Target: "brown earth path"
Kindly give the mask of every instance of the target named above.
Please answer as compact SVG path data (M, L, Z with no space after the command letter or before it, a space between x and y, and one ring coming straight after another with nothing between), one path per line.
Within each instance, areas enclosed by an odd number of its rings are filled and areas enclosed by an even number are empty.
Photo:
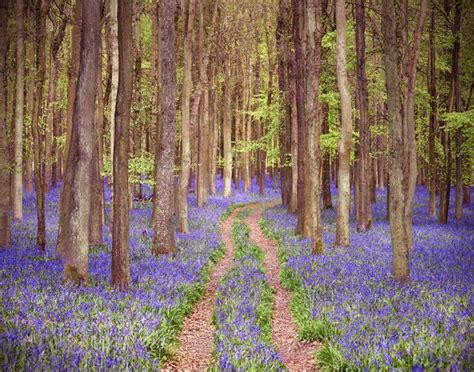
M211 365L211 358L214 342L214 328L212 324L212 316L215 299L219 284L226 271L232 266L233 262L234 249L231 232L231 227L237 213L245 209L249 209L253 212L244 220L249 226L251 240L265 252L264 264L266 269L266 276L274 292L274 300L272 338L282 360L289 371L318 371L315 366L314 353L317 343L299 341L297 330L292 320L289 308L291 293L282 287L279 278L280 268L277 253L277 246L273 241L265 237L258 224L263 210L277 204L276 202L250 204L233 211L229 217L224 221L221 227L222 240L225 246L225 254L213 268L202 300L196 304L192 314L185 321L179 337L179 348L173 359L163 367L162 371L206 371Z
M222 240L225 247L225 254L214 266L207 283L205 293L203 297L195 306L192 314L185 319L179 338L179 348L172 361L168 362L162 369L164 371L205 371L211 366L211 355L214 348L214 328L212 324L212 317L215 299L219 284L224 274L232 266L234 253L231 231L232 224L239 209L233 211L229 217L222 223L221 230Z
M253 211L245 220L250 229L250 238L254 244L258 245L265 253L264 263L266 270L266 276L274 292L274 304L273 315L272 338L274 343L285 366L291 371L317 371L314 355L317 345L315 342L307 342L299 340L296 327L292 320L289 308L291 297L291 293L282 287L279 277L280 267L277 252L277 244L264 236L259 224L263 210L277 204L275 201L270 203L262 203L250 206Z

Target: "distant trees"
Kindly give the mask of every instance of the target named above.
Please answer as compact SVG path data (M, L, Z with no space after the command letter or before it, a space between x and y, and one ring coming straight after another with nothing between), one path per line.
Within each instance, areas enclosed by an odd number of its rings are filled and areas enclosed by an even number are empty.
M36 246L46 249L46 196L49 188L61 184L57 254L68 262L67 278L82 283L87 282L86 246L104 244L103 223L112 225L112 282L120 290L126 289L130 281L128 234L129 211L133 201L147 196L143 182L153 185L153 254L175 253L175 216L179 233L189 233L188 192L195 192L197 205L203 207L214 192L230 196L233 190L249 191L255 178L260 193L267 193L266 176L272 176L275 185L280 181L283 204L297 216L297 234L313 239L313 253L323 254L321 208L331 208L337 187L336 245L349 246L351 203L358 232L370 229L375 192L389 184L387 209L392 228L395 278L409 280L408 257L413 245L413 200L417 184L429 187L429 214L447 224L451 186L456 185L455 218L461 218L470 196L469 185L473 158L472 147L472 55L465 46L474 43L473 13L459 0L434 1L431 8L429 36L422 37L428 2L384 0L380 3L304 0L189 0L146 3L135 0L99 2L99 11L88 9L88 20L99 24L87 30L91 42L99 38L99 49L84 41L86 10L91 1L14 0L3 6L1 70L0 109L0 219L21 219L23 193L35 192L37 221ZM0 225L2 245L8 242L9 223ZM91 202L88 210L79 198L78 193ZM87 234L74 221L81 221L90 229ZM104 189L111 192L111 204L104 198ZM346 21L347 11L354 15L354 23ZM84 180L88 180L90 191L85 193ZM86 90L97 97L85 97Z

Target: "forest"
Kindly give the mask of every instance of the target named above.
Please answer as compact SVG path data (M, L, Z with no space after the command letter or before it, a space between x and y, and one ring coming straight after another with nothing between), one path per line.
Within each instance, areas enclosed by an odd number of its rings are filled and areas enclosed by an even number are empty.
M469 371L474 367L474 207L471 200L474 175L474 8L471 0L0 0L0 365L2 370L331 371Z

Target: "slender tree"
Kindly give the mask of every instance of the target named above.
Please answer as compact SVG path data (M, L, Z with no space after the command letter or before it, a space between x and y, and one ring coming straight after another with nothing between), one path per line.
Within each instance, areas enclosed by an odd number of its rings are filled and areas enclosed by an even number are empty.
M91 203L91 189L90 185L91 179L93 148L96 144L95 131L95 102L99 55L100 37L100 3L94 0L82 0L83 27L81 29L81 47L79 69L73 114L72 139L76 144L70 146L69 150L67 167L72 171L71 196L70 224L64 242L67 249L65 253L64 272L65 279L80 285L87 285L89 277L88 262L89 234L89 223Z
M347 76L346 57L346 19L345 0L336 0L336 27L337 43L336 47L337 77L337 81L341 102L341 128L338 149L339 162L338 167L338 202L336 232L336 244L342 246L349 246L349 220L351 196L350 183L350 160L351 144L352 122L352 114L351 101Z
M194 28L195 13L195 0L188 0L185 8L186 32L184 38L184 74L182 90L181 107L181 165L178 192L178 232L188 233L188 193L191 161L190 138L190 105L192 85L192 48Z
M176 2L171 0L162 3L160 7L160 68L161 88L167 93L160 96L161 110L161 127L159 132L160 136L156 146L156 164L155 173L156 189L153 204L154 211L153 216L153 228L154 232L153 243L153 251L154 255L172 253L176 251L176 245L174 231L174 209L175 191L174 172L176 113L176 37L175 24Z
M132 20L133 0L121 0L118 5L118 41L119 63L119 74L115 120L115 126L113 172L113 215L112 238L112 283L118 290L124 290L128 288L130 281L129 240L129 219L130 195L128 181L128 170L130 118L133 80L132 60L133 56L132 47Z
M358 0L356 6L356 39L357 61L357 80L358 110L359 108L358 117L359 136L358 151L359 156L358 163L358 174L355 181L358 182L358 196L359 212L357 222L357 231L365 231L371 227L372 223L372 206L370 193L371 191L371 173L369 118L368 92L367 81L365 48L366 50L365 35L365 0Z
M11 233L10 222L10 177L9 150L7 140L7 88L6 78L7 60L7 52L8 42L7 37L8 1L0 0L0 247L6 247L10 246Z
M308 132L307 138L309 159L308 166L310 181L309 185L310 195L309 205L305 206L310 209L310 235L313 240L313 253L318 254L322 254L324 250L322 233L321 210L320 202L321 200L321 172L322 154L320 146L320 138L322 125L319 98L319 86L321 67L321 9L320 2L315 0L308 0L306 4L306 57L306 90L305 115L307 120Z
M24 109L24 76L25 68L24 61L25 57L24 40L24 4L23 0L16 0L16 34L17 38L16 53L16 92L15 107L14 162L15 167L13 177L13 218L18 219L22 219L23 215L23 208L22 204L23 194L23 131Z

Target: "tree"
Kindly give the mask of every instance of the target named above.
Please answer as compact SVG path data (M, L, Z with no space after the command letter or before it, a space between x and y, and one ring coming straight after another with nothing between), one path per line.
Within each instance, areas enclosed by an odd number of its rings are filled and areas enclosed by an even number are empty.
M321 67L321 7L319 1L312 0L308 0L306 4L306 57L306 90L305 115L307 120L307 124L308 136L307 134L309 160L308 167L310 181L309 185L310 195L309 205L305 206L310 210L310 235L313 240L313 253L322 254L324 250L323 243L320 206L321 194L321 175L322 154L320 143L320 138L322 126L320 105L319 100L319 87Z
M430 94L430 103L431 109L429 121L429 187L429 216L436 216L436 178L437 174L435 141L438 130L437 109L436 69L436 57L435 34L435 12L432 8L431 14L430 41L429 74L429 85L428 89Z
M77 142L73 140L72 136L73 132L72 128L73 124L74 107L77 91L77 83L79 70L80 50L82 22L82 0L76 0L73 26L71 32L71 47L70 64L68 72L67 104L66 121L66 134L65 153L66 159L64 167L63 182L62 181L60 200L60 212L57 245L56 249L58 256L63 257L67 249L65 242L70 224L70 215L72 186L73 172L68 166L73 161L69 159L69 154L75 154L78 150L70 147L76 146Z
M413 197L414 189L413 182L416 182L416 157L413 165L413 153L416 148L416 140L414 134L414 111L413 98L415 82L415 70L427 4L427 0L422 0L421 7L417 22L410 58L403 59L404 53L399 54L397 39L392 36L396 34L396 17L394 0L384 0L382 4L383 9L382 26L387 97L387 102L389 126L389 214L392 248L392 259L393 273L396 280L407 283L410 279L409 260L409 253L413 245L412 221ZM402 80L400 76L400 64L406 73L407 80L406 85L405 99L403 103L401 97ZM408 45L402 43L404 48L408 49ZM403 42L408 43L408 39L406 36ZM405 20L408 20L408 15L404 14Z
M351 100L349 90L349 86L347 78L346 59L346 19L345 0L336 0L336 25L337 39L336 52L337 82L341 103L341 124L340 137L338 147L339 160L338 169L338 202L336 232L336 244L342 246L349 246L349 220L351 196L350 183L350 159L351 145L352 123L352 115Z
M7 117L6 113L7 93L6 75L7 47L8 42L7 37L7 28L8 12L7 1L2 0L0 3L0 247L6 247L10 246L11 231L10 224L10 175L9 152L7 140Z
M25 57L24 40L24 4L23 0L16 0L16 33L17 37L16 54L16 92L15 107L14 162L13 187L13 198L12 202L13 210L13 218L18 219L23 219L23 208L22 204L23 196L23 131L24 109L24 78L25 68L24 61Z
M42 103L46 69L46 22L50 0L42 0L35 3L36 24L36 63L35 65L36 71L34 93L34 101L32 121L32 128L34 147L34 161L35 167L34 178L36 197L37 223L37 235L36 244L39 249L44 251L46 246L45 197L44 174L44 156L42 136L40 129L40 124L43 114L43 107Z
M190 171L191 161L190 138L190 105L192 85L192 46L194 30L195 8L195 0L188 0L185 10L186 29L184 39L184 74L182 90L181 107L181 131L182 135L181 146L181 166L178 189L178 231L188 233L188 194Z
M118 5L118 42L119 64L119 73L115 119L115 126L113 170L113 215L112 238L112 285L120 290L126 290L130 282L129 239L129 218L130 196L128 181L128 167L130 128L130 113L133 83L132 72L132 20L133 0L121 0Z
M357 87L356 91L359 112L358 119L359 135L358 152L359 158L357 164L357 168L358 174L356 179L359 191L357 201L359 205L357 217L357 231L365 231L371 227L372 223L372 212L370 191L371 191L370 143L369 120L368 94L365 55L366 44L365 41L365 0L358 0L356 7L356 26L357 72Z
M304 13L303 2L296 0L292 0L293 16L293 24L292 29L295 52L294 78L295 82L296 123L297 123L297 188L297 221L296 232L302 236L305 232L305 186L305 147L306 125L304 104L305 100L304 77L305 63L303 46L304 18Z
M172 253L176 251L176 245L174 231L174 186L174 170L176 115L176 52L175 48L176 36L175 25L176 1L164 1L160 7L160 67L161 89L167 93L160 96L161 115L160 117L161 127L159 132L160 136L156 142L156 164L155 173L156 189L153 202L153 228L154 232L153 243L153 255Z
M224 63L224 74L225 80L224 84L223 105L223 115L222 128L223 146L224 168L224 196L227 197L231 195L232 162L232 150L231 146L232 128L232 118L231 111L232 97L231 90L232 90L231 83L231 67L230 56L226 56L226 59Z
M95 103L99 56L100 36L100 3L94 0L82 0L82 9L81 47L79 69L73 113L73 120L71 141L76 143L70 145L67 166L72 173L69 228L67 230L64 243L67 248L65 252L64 273L65 279L80 285L87 285L89 277L88 262L89 232L89 223L91 203L91 180L93 148L96 144L95 131Z

